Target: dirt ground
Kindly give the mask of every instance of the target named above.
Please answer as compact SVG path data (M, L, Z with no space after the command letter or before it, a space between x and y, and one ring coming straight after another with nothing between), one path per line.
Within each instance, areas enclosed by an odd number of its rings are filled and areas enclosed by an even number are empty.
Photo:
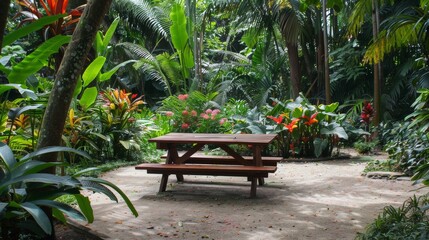
M174 177L170 177L166 193L158 194L160 175L147 174L145 170L136 170L132 167L125 167L105 174L102 178L111 181L124 190L134 204L140 215L135 219L122 201L118 204L108 201L106 197L96 194L90 195L96 219L93 224L85 225L106 239L213 239L217 240L226 239L266 240L282 239L286 240L293 239L354 239L357 232L363 231L366 225L374 220L386 204L398 206L414 194L419 195L426 193L426 189L416 190L418 186L412 186L410 181L399 181L367 178L361 175L365 163L354 158L348 159L318 162L301 163L297 162L279 164L277 172L266 179L266 186L258 187L256 200L249 198L250 184L245 178L229 177L185 176L185 183L177 184Z

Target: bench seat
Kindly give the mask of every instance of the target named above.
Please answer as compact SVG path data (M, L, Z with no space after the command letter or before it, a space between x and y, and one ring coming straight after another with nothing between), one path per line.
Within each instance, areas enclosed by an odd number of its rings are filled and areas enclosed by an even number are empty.
M274 166L254 166L232 165L210 165L188 164L163 164L145 163L136 166L135 169L138 170L147 170L147 174L162 174L162 177L160 187L160 192L164 192L166 189L168 178L168 176L172 174L181 175L200 175L223 176L238 176L247 177L251 179L251 197L256 197L256 189L257 179L267 177L269 173L274 173L278 168Z
M208 165L186 164L158 164L144 163L146 164L141 164L135 167L135 169L142 170L147 170L148 173L159 174L172 174L195 175L201 175L224 176L238 176L261 177L268 177L268 173L274 173L278 167L272 166L263 166L259 167L253 166L231 165Z
M188 159L185 163L200 164L213 164L234 165L238 165L242 164L234 160L232 156L214 155L207 155L202 152L197 152ZM283 161L283 157L272 157L262 156L262 162L263 166L277 166L277 163ZM251 156L243 156L248 165L253 165L252 160L253 162L253 157ZM162 155L161 158L166 158L167 155ZM183 155L183 153L179 153L179 157Z

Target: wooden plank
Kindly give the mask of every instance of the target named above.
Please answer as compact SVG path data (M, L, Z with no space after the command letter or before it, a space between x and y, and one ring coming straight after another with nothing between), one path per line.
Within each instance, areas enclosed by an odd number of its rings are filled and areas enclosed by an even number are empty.
M216 164L233 165L237 165L242 164L242 163L235 161L233 157L229 156L219 155L207 155L202 152L197 152L186 160L185 163L208 164ZM263 167L264 166L276 166L278 162L284 161L282 157L274 157L262 156ZM253 157L251 156L243 156L245 163L244 165L253 165ZM166 158L167 156L162 154L161 158ZM183 154L183 152L179 152L179 156Z
M150 139L149 142L166 143L173 143L180 144L190 143L192 144L197 143L201 143L208 144L206 143L215 144L235 144L266 145L274 141L277 136L276 134L221 134L199 133L170 133L163 136L158 137ZM162 144L157 146L163 146Z
M257 167L253 166L229 165L207 165L185 164L141 164L135 167L135 169L140 170L147 170L148 173L161 174L167 174L202 175L225 176L238 176L267 177L269 173L274 173L277 169L277 167L271 166L263 166Z

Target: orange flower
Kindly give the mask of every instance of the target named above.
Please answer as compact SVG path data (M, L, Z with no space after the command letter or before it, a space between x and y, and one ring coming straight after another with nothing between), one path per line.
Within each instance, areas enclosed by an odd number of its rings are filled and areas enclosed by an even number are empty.
M276 118L277 117L270 116L268 116L266 117L272 120L278 124L281 124L283 120L283 116L281 114L280 116Z
M287 124L284 124L284 125L288 130L291 134L292 133L294 129L298 127L297 124L297 123L299 120L298 118L291 121L291 123Z
M304 124L308 126L310 126L314 124L314 123L318 123L318 119L317 121L316 117L318 113L315 113L310 116L312 117L304 116L302 117L307 120Z

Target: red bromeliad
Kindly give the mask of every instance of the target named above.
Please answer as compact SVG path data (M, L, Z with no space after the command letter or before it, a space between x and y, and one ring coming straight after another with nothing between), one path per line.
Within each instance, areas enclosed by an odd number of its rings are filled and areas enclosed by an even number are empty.
M371 102L364 102L364 106L361 112L360 118L361 116L361 122L362 122L368 125L371 121L374 114L374 112L373 108L370 103Z

